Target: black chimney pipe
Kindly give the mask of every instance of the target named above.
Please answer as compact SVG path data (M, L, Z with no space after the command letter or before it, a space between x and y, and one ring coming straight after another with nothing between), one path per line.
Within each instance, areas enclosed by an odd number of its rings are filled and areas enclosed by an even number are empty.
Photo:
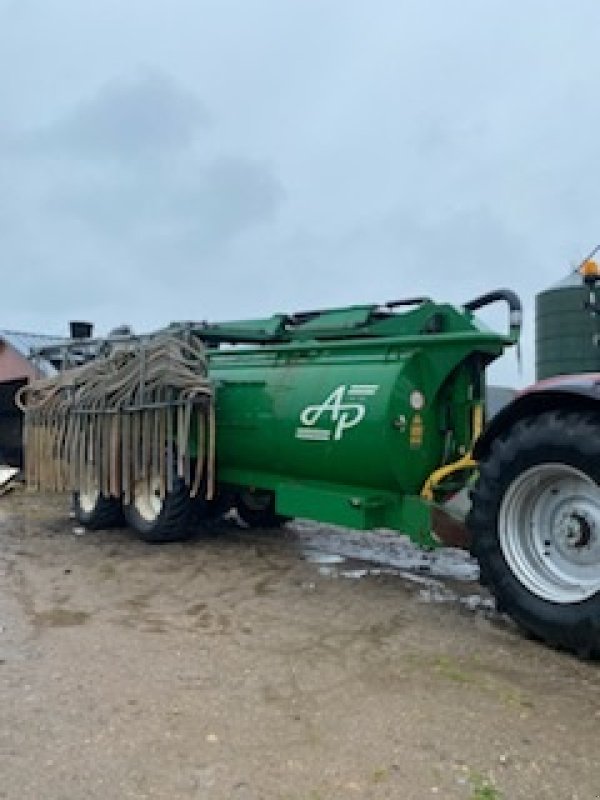
M69 321L70 335L71 339L82 339L91 338L93 331L93 324L88 322L80 321Z

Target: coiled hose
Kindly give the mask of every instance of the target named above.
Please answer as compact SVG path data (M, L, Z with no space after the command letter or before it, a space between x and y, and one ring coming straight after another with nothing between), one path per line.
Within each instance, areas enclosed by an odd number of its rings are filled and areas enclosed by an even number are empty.
M122 498L124 503L130 503L133 487L139 482L160 476L161 499L172 490L176 476L184 481L193 498L201 491L209 500L214 494L215 427L213 386L208 378L206 355L203 343L188 333L165 331L150 337L117 344L107 343L102 354L86 364L66 370L51 378L36 380L20 389L14 401L24 413L25 474L28 485L38 490L57 491L76 491L82 486L95 486L104 497Z

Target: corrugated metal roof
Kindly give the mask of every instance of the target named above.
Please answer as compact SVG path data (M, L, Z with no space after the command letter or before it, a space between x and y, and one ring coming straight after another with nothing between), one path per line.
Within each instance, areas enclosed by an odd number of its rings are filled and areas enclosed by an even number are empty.
M59 344L63 342L68 341L67 337L50 336L42 334L38 334L6 330L0 330L0 339L3 340L23 356L28 359L30 358L32 349ZM51 363L45 360L41 360L37 365L45 372L51 374L55 374L56 370Z
M36 348L58 344L67 341L67 337L62 337L5 330L0 330L0 337L8 343L15 349L27 358L30 356L32 348Z

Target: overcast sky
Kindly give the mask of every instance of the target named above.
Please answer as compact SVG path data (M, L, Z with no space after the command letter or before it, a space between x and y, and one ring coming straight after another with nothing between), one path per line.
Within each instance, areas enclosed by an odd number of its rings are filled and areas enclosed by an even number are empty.
M458 303L492 288L509 285L522 295L528 318L522 377L511 355L494 372L496 379L517 384L533 376L532 314L535 292L555 282L598 241L600 12L598 0L363 0L101 0L0 0L0 261L3 282L0 327L63 334L68 318L91 319L101 333L124 321L144 331L177 319L227 319L305 308L382 301L421 293Z

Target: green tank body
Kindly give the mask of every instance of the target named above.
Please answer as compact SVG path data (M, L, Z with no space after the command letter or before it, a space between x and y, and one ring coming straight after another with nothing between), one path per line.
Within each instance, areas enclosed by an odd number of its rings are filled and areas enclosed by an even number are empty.
M430 354L427 348L411 349L392 343L361 341L338 346L309 344L270 352L261 351L211 356L209 374L217 385L217 467L220 478L244 485L257 482L270 488L279 481L300 480L320 481L415 493L441 459L444 438L443 401L439 391L465 350L451 344ZM473 400L467 396L467 381L459 369L448 389L456 400L457 389L462 394L459 414L454 406L457 439L452 449L468 444L468 409Z
M488 330L468 311L427 301L412 311L383 314L372 306L325 312L305 323L295 324L291 331L276 331L276 318L257 323L254 336L246 332L246 346L239 345L241 335L235 323L209 327L202 336L225 340L228 330L236 331L238 346L209 349L209 375L216 388L217 460L216 471L220 484L274 492L278 513L287 516L307 516L360 528L383 526L406 529L412 520L424 537L429 537L430 520L419 512L418 495L428 477L438 468L466 456L475 435L474 420L483 403L485 366L503 352L512 339Z

